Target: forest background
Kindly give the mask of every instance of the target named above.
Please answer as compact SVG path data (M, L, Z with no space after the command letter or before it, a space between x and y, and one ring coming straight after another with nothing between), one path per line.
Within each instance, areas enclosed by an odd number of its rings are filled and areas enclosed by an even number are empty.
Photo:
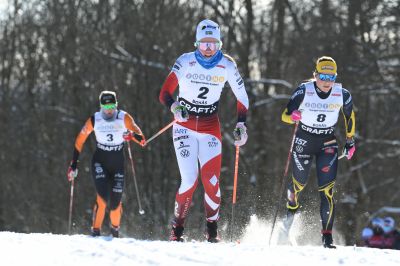
M66 171L72 156L75 137L88 117L98 110L98 96L101 90L113 90L117 92L121 109L131 113L148 138L172 120L172 114L158 100L159 91L175 60L181 53L193 51L196 23L207 17L221 24L223 35L223 51L234 57L245 80L250 102L247 124L250 141L241 149L239 169L238 201L235 207L235 219L239 232L248 224L251 214L270 222L276 207L280 207L279 218L284 216L284 204L279 191L293 127L282 123L280 117L291 94L298 84L312 76L316 59L323 55L333 56L338 64L338 81L352 93L356 115L356 153L351 161L340 160L335 192L337 211L335 229L342 234L348 245L356 242L371 213L383 206L400 206L399 179L400 133L400 1L382 0L320 0L312 1L274 0L266 1L244 0L200 0L192 1L170 0L94 0L90 1L72 0L15 0L6 2L0 16L0 189L0 229L19 232L40 232L67 233L70 184L66 181ZM122 230L126 235L143 239L166 239L174 207L174 199L180 180L170 132L157 137L145 150L135 145L133 150L140 194L146 215L139 215L133 181L127 159ZM223 163L221 176L222 206L220 225L223 235L230 221L235 148L232 143L232 131L236 122L236 101L227 85L220 101L220 116L223 135ZM91 222L91 211L96 196L89 168L95 142L93 136L87 142L81 155L74 199L73 233L88 233ZM301 211L304 215L304 234L311 230L317 236L320 229L318 196L314 166L309 183L301 197ZM199 184L187 223L188 232L200 236L204 229L203 190ZM337 133L340 145L344 143L343 119L339 118Z

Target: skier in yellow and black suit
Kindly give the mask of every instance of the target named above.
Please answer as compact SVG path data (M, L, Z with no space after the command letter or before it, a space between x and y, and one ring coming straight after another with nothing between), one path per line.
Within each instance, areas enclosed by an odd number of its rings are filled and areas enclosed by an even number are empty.
M338 120L340 110L344 116L346 132L346 142L343 153L350 160L355 151L354 135L355 131L355 118L352 97L348 90L344 89L341 84L335 82L337 74L337 65L333 58L324 56L317 60L314 79L300 85L294 92L282 115L282 120L288 124L299 123L294 143L292 155L292 171L293 175L288 187L288 200L287 204L288 212L281 234L281 242L286 241L295 213L299 207L299 194L304 188L307 182L313 158L315 157L319 190L321 200L320 211L322 223L322 239L324 247L333 248L332 230L335 212L333 194L333 188L336 180L338 160L338 146L334 132L335 126Z
M111 233L115 237L119 237L119 230L122 211L122 205L121 201L124 184L124 155L123 153L124 141L134 140L143 146L145 143L145 138L140 129L129 114L121 110L117 109L117 100L115 92L111 91L103 91L99 98L101 109L88 119L76 139L73 158L69 167L67 175L69 181L73 180L77 175L77 167L79 155L88 136L94 131L95 133L97 147L92 159L92 173L97 193L97 196L93 211L93 219L91 231L92 236L99 236L107 205L110 210Z

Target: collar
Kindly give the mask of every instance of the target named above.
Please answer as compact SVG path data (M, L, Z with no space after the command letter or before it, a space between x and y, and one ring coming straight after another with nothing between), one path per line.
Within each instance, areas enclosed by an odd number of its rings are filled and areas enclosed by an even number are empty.
M222 54L221 50L218 50L215 55L210 58L207 58L202 55L198 49L196 49L195 54L196 59L199 63L202 66L207 69L210 69L216 66L221 60L223 56L223 52Z

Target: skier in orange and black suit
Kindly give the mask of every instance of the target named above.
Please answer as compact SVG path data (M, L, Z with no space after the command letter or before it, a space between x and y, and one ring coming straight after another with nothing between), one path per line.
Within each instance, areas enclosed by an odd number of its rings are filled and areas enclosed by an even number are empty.
M91 236L99 236L104 218L107 204L110 210L111 233L115 237L119 237L119 232L122 209L122 205L121 201L124 184L124 155L123 153L124 141L134 140L143 146L145 143L145 138L141 130L135 123L132 117L127 113L121 110L117 109L118 104L115 92L109 91L102 91L99 98L100 104L100 111L96 113L87 120L76 139L73 157L67 173L69 182L77 176L77 167L79 155L88 136L94 131L96 137L97 147L92 159L92 174L97 193L97 196L93 211L93 220L91 230Z

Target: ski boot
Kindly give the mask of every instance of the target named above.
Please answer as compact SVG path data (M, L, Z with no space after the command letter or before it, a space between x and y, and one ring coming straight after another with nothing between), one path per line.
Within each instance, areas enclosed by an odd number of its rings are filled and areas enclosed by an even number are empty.
M169 241L184 242L183 236L184 226L172 225L172 229L169 237Z
M117 227L111 226L110 231L111 231L111 235L115 238L119 238L119 227Z
M100 229L95 228L91 228L91 236L93 237L97 237L101 235L100 233Z
M211 243L216 243L220 242L220 237L219 239L217 228L218 230L217 222L215 221L211 222L207 221L207 226L206 224L207 230L207 232L206 237L207 235L207 241Z
M279 231L278 236L277 244L280 245L291 245L291 243L289 239L289 232L294 220L295 212L296 214L297 209L288 209L287 212L286 217L283 221Z
M324 248L336 249L336 246L333 245L333 242L332 233L323 233L322 236L322 240Z

